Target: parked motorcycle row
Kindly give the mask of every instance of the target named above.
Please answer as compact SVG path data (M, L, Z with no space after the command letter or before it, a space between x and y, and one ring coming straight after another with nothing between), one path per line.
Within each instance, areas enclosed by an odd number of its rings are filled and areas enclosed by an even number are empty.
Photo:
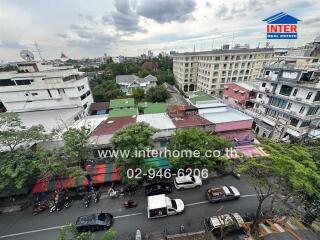
M54 199L51 203L47 200L37 201L32 207L32 213L33 215L37 215L42 212L47 210L48 208L50 213L57 212L61 211L64 208L68 208L70 207L72 202L71 197L67 195L68 194L64 191L59 191L61 192L55 192ZM93 199L94 203L98 203L100 199L101 195L101 193L99 190L95 191L91 190L93 191L87 192L86 192L82 200L84 207L89 207Z

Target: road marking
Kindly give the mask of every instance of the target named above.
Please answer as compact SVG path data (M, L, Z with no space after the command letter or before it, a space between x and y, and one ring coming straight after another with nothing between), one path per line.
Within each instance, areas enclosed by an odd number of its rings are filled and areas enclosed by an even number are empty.
M199 205L207 203L209 203L209 201L200 201L202 202L197 202L193 203L185 204L186 207L191 206ZM258 196L256 195L258 194L252 194L250 195L242 195L241 198L254 197Z
M66 225L60 225L62 226L58 226L46 228L35 230L23 232L12 234L1 236L0 237L1 238L5 238L17 236L22 235L34 233L39 232L51 230L58 229L68 226Z
M28 234L40 232L52 230L58 229L68 226L66 225L60 225L62 226L58 226L46 228L35 230L28 231L24 232L17 233L6 235L0 236L0 239L12 237ZM125 215L115 216L114 219L124 218L138 215L142 215L144 213L139 212L137 213L129 214Z
M138 213L128 214L127 215L115 216L114 219L116 219L128 217L139 215L140 215L144 214L139 212Z
M46 228L35 230L28 231L24 232L17 233L6 235L0 236L0 239L12 237L28 234L40 232L52 230L59 229L63 227L65 227L68 225L60 225L62 226L58 226ZM114 219L118 219L123 218L140 215L144 214L140 212L136 212L138 213L134 213L125 215L115 216ZM198 205L206 203L208 203L208 201L201 201L199 202L185 204L186 207ZM258 194L251 194L249 195L242 195L241 198L254 197L258 196L256 195Z

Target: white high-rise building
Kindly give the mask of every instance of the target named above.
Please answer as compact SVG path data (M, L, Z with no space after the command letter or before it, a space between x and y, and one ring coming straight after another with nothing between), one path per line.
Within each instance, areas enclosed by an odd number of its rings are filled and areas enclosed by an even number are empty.
M45 62L22 62L17 64L18 71L4 72L0 72L0 100L8 112L24 112L72 108L79 108L88 109L93 100L87 77L81 72L71 66L61 66L57 67Z

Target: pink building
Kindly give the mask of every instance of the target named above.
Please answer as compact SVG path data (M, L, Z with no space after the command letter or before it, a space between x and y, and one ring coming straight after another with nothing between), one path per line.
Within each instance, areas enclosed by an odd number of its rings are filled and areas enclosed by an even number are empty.
M223 101L227 104L235 108L240 109L238 108L244 109L253 107L254 104L249 100L255 98L255 94L254 90L255 86L254 84L244 83L228 83L224 85L223 97Z

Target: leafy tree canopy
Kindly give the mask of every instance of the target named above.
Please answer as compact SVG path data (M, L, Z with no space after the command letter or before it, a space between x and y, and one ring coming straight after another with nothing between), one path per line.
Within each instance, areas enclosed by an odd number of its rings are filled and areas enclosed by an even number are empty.
M167 90L163 85L159 85L159 86L152 87L147 90L146 95L146 100L149 102L165 102L169 97L170 99L170 94Z

